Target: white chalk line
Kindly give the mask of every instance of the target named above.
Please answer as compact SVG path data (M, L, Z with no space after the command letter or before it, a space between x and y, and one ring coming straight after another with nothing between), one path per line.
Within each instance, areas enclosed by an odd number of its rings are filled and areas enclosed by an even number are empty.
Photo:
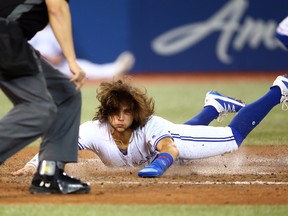
M118 182L108 181L97 181L92 183L99 184L103 184L101 185L109 184L113 184L118 185L116 184L123 185L146 185L150 184L157 185L288 185L288 182L283 182L263 181L227 181L229 182L221 181L222 182L216 181L205 181L179 182L140 182L122 181Z

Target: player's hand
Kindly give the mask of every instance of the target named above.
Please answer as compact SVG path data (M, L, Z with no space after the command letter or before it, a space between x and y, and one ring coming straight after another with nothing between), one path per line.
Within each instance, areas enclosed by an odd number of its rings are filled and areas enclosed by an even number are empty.
M12 176L28 176L32 175L36 173L36 168L33 166L27 165L22 168L16 171L11 173Z
M160 176L173 164L174 160L172 156L168 153L160 153L154 160L152 163L139 171L138 170L138 175L139 177L148 178L156 177Z
M86 80L86 74L82 69L77 63L75 60L74 62L70 63L69 64L70 71L73 73L72 79L71 77L70 81L75 83L77 91L78 90L84 85L84 84Z

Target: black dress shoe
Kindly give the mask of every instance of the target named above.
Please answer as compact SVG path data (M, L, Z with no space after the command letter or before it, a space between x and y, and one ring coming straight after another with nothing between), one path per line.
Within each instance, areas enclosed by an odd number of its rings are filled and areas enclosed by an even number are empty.
M81 182L80 180L69 176L62 170L58 170L53 176L44 175L40 175L38 171L34 176L32 180L32 182L29 188L29 191L34 194L80 194L89 193L90 191L90 185L86 183Z

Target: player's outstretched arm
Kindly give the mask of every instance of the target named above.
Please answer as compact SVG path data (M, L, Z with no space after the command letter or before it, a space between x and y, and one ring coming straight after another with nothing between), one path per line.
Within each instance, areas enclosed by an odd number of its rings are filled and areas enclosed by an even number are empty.
M37 168L39 163L38 156L39 158L39 153L37 153L33 158L24 165L25 166L16 171L11 173L11 175L16 176L29 176L34 174L37 170Z
M143 169L138 172L138 176L146 178L151 178L161 176L173 163L178 156L179 154L178 150L175 144L172 140L171 138L167 137L161 140L160 140L158 144L157 145L157 149L160 153L153 161L150 165L147 166Z
M26 166L26 164L24 167L16 171L11 173L12 176L30 176L34 174L35 174L37 169L33 166L29 165Z

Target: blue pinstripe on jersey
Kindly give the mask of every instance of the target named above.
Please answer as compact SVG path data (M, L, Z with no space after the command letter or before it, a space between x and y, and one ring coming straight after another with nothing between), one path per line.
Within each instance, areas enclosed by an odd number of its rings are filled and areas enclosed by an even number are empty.
M181 134L176 134L172 133L171 134L174 139L179 139L187 141L200 142L229 142L235 140L234 136L222 137L200 137L184 136L179 135Z

